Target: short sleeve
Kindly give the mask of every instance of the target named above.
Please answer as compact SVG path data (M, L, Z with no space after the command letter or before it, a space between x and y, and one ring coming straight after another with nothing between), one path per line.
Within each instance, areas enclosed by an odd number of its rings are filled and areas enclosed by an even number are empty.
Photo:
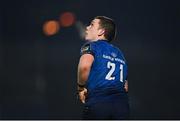
M86 43L88 44L84 44L81 48L80 55L87 54L92 54L94 57L94 50L93 52L94 49L92 43Z

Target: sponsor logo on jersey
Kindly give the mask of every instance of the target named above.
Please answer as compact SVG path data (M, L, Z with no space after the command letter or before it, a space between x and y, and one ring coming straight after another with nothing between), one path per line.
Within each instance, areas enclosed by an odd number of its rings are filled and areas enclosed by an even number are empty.
M84 46L81 50L81 54L82 53L89 51L90 51L90 45L88 45Z
M111 53L111 55L115 58L117 55L115 53Z

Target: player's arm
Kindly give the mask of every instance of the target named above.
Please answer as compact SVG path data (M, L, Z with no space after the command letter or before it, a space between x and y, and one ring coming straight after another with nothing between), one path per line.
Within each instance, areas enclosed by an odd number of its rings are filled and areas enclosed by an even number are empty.
M94 59L93 55L89 54L83 54L80 58L80 60L78 66L78 85L85 85L86 83L86 81L88 78L91 67L94 60Z
M79 81L77 82L78 84L79 97L80 99L84 104L85 100L85 96L87 92L87 89L85 87L86 82L88 78L92 64L94 60L94 59L93 55L89 54L83 54L80 58L78 66L78 72L77 76L78 78L77 80Z
M125 80L125 83L124 88L127 93L128 91L128 80Z

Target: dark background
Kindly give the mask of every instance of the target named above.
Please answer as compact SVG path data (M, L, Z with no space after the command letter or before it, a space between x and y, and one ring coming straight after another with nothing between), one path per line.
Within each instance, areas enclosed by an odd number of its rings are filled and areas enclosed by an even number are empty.
M179 46L180 16L180 2L177 0L100 0L31 0L27 1L23 0L1 0L0 38L0 119L80 119L82 106L77 100L76 93L76 72L79 59L79 51L81 46L84 42L80 37L77 27L74 25L70 27L60 28L59 32L52 36L47 36L43 33L42 28L44 22L51 19L58 20L61 13L68 11L73 12L76 16L76 21L80 21L87 25L94 16L103 15L113 18L117 24L118 30L117 41L112 42L123 51L128 62L129 70L129 91L131 110L131 119L180 119L180 103L179 86L180 82L179 77L179 65L180 59L179 54L180 50Z

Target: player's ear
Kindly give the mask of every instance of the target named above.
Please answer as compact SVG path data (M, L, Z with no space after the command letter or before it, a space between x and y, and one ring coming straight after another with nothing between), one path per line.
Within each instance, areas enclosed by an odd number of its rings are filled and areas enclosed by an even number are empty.
M105 29L99 29L99 33L98 36L100 36L104 34L105 34Z

